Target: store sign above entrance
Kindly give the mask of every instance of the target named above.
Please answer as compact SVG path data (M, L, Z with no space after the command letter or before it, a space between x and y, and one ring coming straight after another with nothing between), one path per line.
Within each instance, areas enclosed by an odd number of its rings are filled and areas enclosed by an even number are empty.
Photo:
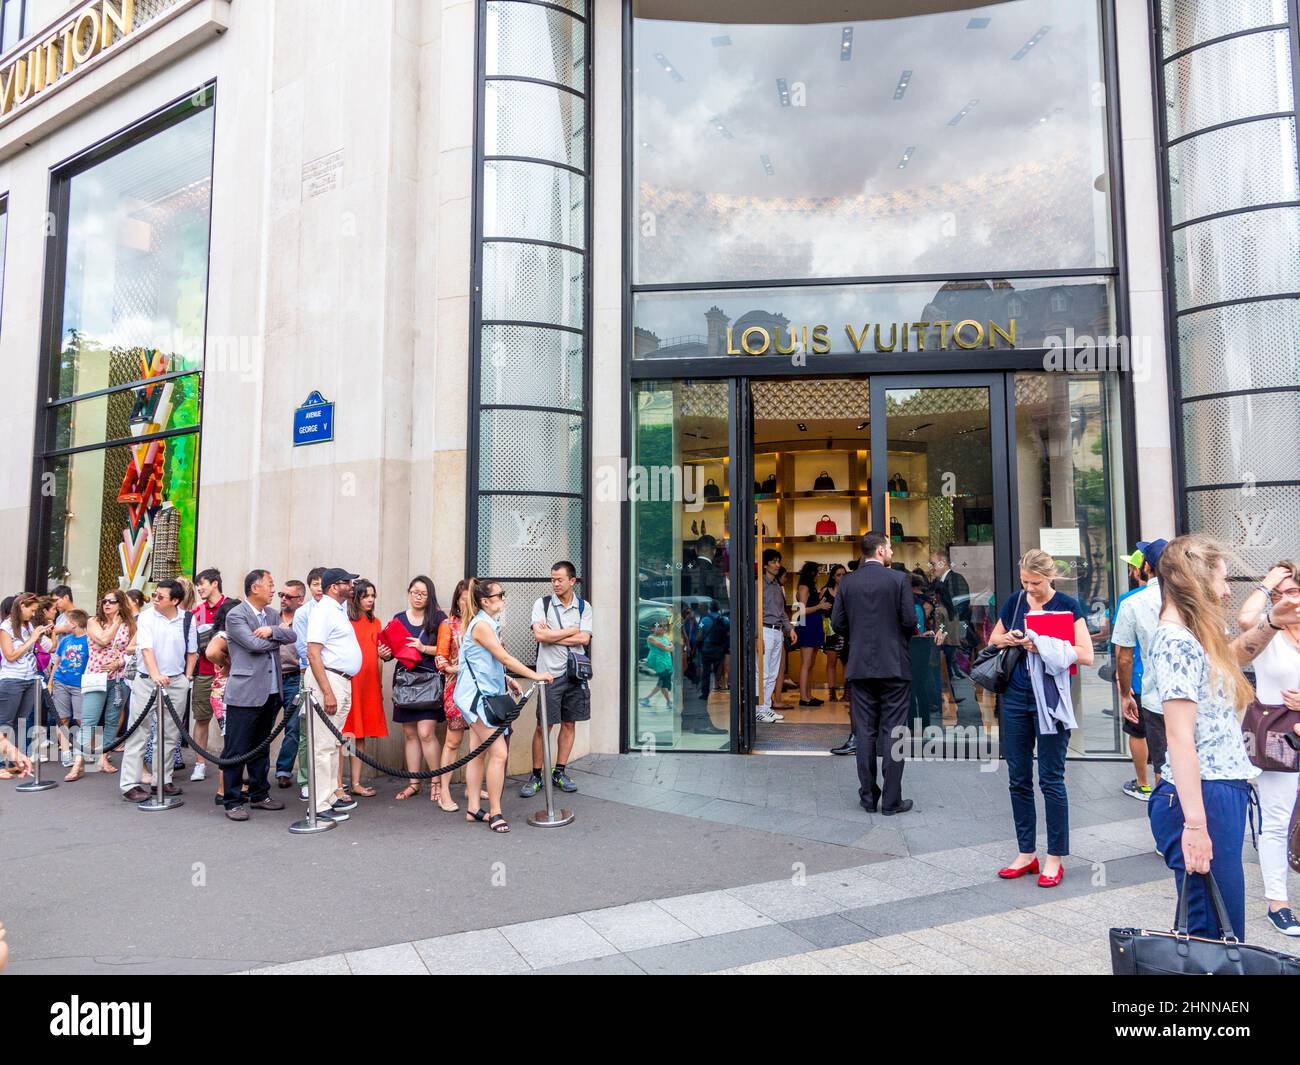
M1000 340L1013 349L1016 344L1017 319L1012 317L1004 327L991 320L983 322L971 319L959 321L864 323L859 327L851 322L843 327L854 353L860 354L865 350L878 353L938 350L947 350L951 343L961 350L994 349ZM792 355L797 353L828 354L831 350L830 326L823 324L792 325L750 326L736 334L735 327L728 326L726 332L726 355Z
M334 403L326 401L318 391L314 391L294 413L293 447L333 441Z
M0 69L0 120L8 117L63 79L72 75L133 32L135 25L135 0L92 0L57 24L48 32L37 37L35 45Z

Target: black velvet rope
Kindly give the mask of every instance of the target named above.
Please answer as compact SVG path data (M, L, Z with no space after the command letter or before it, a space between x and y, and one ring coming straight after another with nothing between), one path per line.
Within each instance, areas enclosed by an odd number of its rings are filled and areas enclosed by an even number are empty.
M287 726L288 718L284 716L266 739L254 749L242 755L224 758L219 757L201 747L188 732L165 691L157 688L155 696L160 692L168 711L188 746L194 749L196 753L219 768L232 768L243 765L263 754Z

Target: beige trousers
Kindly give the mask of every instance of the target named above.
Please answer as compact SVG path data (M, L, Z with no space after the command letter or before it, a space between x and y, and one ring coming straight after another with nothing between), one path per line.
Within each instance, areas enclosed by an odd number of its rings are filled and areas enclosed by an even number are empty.
M311 763L315 778L316 813L328 813L333 801L338 779L340 748L337 739L318 718L313 724L314 738ZM332 722L341 733L349 713L352 693L350 681L335 673L325 672L337 704L335 712L331 717ZM307 685L318 703L324 708L324 697L313 672L309 667L306 676ZM301 741L305 743L307 726L304 721ZM308 711L315 714L314 707Z

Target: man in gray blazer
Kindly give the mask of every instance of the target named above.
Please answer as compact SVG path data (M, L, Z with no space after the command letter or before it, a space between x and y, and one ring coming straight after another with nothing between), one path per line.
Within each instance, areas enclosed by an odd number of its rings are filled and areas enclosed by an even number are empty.
M235 605L228 613L225 626L231 669L225 690L226 724L223 751L242 754L260 747L270 735L281 703L280 645L295 643L296 635L291 627L280 625L278 615L268 608L276 589L270 572L257 568L244 577L245 602ZM269 751L263 751L247 763L249 804L257 810L283 810L285 805L271 798L269 780ZM243 765L223 769L226 817L234 821L247 821L249 814L242 797Z

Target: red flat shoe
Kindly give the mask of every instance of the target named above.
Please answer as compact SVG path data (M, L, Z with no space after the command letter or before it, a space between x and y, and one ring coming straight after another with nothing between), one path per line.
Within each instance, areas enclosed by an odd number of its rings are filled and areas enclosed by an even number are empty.
M1040 868L1038 859L1034 858L1028 865L1020 868L1007 867L999 870L997 874L999 878L1006 880L1016 879L1026 875L1038 873Z
M1045 875L1040 875L1037 883L1040 888L1050 888L1058 886L1062 882L1064 871L1063 864L1053 878Z

